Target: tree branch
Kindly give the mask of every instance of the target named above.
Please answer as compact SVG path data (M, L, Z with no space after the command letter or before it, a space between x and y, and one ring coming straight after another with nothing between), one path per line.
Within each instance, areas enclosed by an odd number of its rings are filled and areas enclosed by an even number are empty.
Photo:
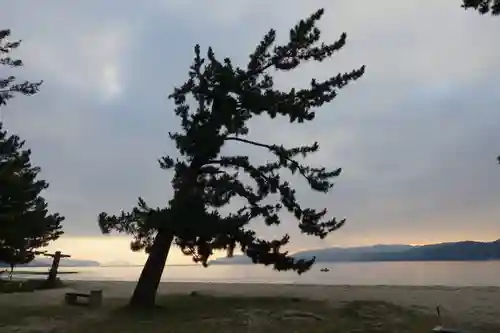
M253 141L251 140L241 138L233 137L226 137L225 140L228 141L237 141L241 142L260 147L266 148L272 152L279 157L284 159L288 161L293 164L293 166L297 168L303 177L309 180L309 178L305 172L303 167L298 162L284 154L274 145L270 145Z

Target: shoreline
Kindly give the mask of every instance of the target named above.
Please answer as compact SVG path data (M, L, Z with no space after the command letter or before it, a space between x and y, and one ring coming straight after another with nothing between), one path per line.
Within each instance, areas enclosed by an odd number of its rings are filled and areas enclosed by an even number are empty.
M242 281L238 282L224 281L225 280L215 281L199 280L201 281L160 281L160 285L165 284L174 284L205 285L203 284L212 285L269 285L290 286L321 287L350 287L354 288L361 287L379 287L402 288L417 288L430 289L434 288L441 289L471 289L469 288L478 289L496 289L500 290L500 285L466 285L462 286L456 285L437 285L399 284L334 284L306 283L278 282L269 281L267 282L246 282ZM69 284L74 283L78 284L111 283L117 283L136 284L138 281L127 280L99 279L92 280L90 279L82 279L66 280L60 279L65 283Z

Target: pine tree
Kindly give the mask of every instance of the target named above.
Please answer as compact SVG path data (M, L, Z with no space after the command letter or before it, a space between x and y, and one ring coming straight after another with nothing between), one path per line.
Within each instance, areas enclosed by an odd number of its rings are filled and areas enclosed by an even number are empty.
M466 10L470 8L476 10L481 14L486 14L491 13L491 15L500 15L500 0L463 0L463 4L462 7L466 9Z
M58 214L48 214L47 203L39 194L49 186L45 181L36 179L41 169L30 164L30 150L23 150L24 141L21 141L19 137L14 135L9 136L0 123L0 261L9 264L12 270L15 265L28 263L33 260L37 249L48 245L50 241L56 240L62 234L61 222L65 219Z
M327 193L333 186L332 180L341 173L341 169L329 170L304 164L300 159L319 150L318 142L289 149L278 143L266 143L250 140L248 122L252 117L267 114L272 120L279 116L287 117L290 122L307 123L315 118L315 109L333 100L340 89L364 75L364 66L347 73L337 74L324 81L312 79L308 88L285 91L274 88L273 72L289 72L308 61L321 62L330 58L345 45L347 37L345 33L333 44L320 42L320 30L315 26L325 11L320 9L291 29L288 43L275 46L276 30L270 30L256 48L245 67L236 67L229 58L218 61L212 48L208 49L206 58L202 58L199 44L195 46L194 62L190 68L188 80L169 95L176 105L175 113L181 120L181 131L169 134L182 157L175 160L167 155L159 160L161 169L174 170L172 185L175 193L165 208L150 208L141 197L138 205L130 212L111 216L104 212L99 215L99 224L103 233L115 231L133 235L132 250L145 250L149 255L131 300L130 306L148 307L154 305L156 291L172 244L177 245L185 255L192 256L193 260L207 266L208 258L217 250L227 251L230 256L237 246L255 263L271 265L277 270L293 270L300 274L308 270L314 262L314 257L309 260L292 258L284 248L291 240L288 235L270 241L259 238L249 226L250 220L261 217L268 226L280 224L280 210L285 209L292 213L298 221L298 227L302 233L323 238L344 224L344 220L326 219L327 209L317 210L304 207L297 201L295 189L279 175L286 170L304 178L312 190ZM274 160L260 165L252 163L247 155L227 156L220 152L226 142L231 142L258 147L274 156ZM228 204L233 197L245 199L246 206L223 217L217 209ZM252 180L253 186L245 182L239 174L245 174ZM276 198L276 203L269 203L269 198Z
M6 104L9 99L13 98L15 94L32 95L38 92L42 81L34 82L25 81L21 83L16 82L16 78L13 76L7 76L9 77L0 78L0 107ZM0 65L2 65L14 68L23 66L22 60L17 59L13 59L8 55L20 46L21 41L9 41L8 38L11 34L10 30L6 29L4 30L0 30Z
M41 192L49 186L46 181L36 179L41 169L32 165L30 159L31 151L23 149L24 143L17 135L8 135L7 131L3 129L3 124L0 120L0 261L9 264L12 271L16 265L27 263L33 260L37 249L48 245L50 241L57 239L62 234L61 222L65 219L58 214L48 214L46 201L40 196ZM16 83L15 77L10 76L6 78L0 78L0 108L5 106L8 100L12 98L17 94L32 95L37 93L42 82L30 82ZM10 67L18 67L22 66L21 60L14 60L9 57L9 53L20 45L20 41L12 42L6 41L11 30L0 30L0 64Z

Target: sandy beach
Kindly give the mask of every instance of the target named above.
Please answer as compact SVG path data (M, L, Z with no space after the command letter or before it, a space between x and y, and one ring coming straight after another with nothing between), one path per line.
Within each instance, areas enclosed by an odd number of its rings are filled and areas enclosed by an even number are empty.
M370 286L341 286L307 285L259 284L200 283L169 283L162 283L159 289L159 294L187 294L193 291L205 294L216 295L259 296L281 296L325 300L335 303L339 303L356 300L380 300L411 308L415 308L434 313L438 303L443 309L444 318L451 323L476 323L500 325L500 287L465 287L461 288L445 287ZM88 291L92 289L103 289L104 298L129 298L135 286L135 282L85 281L67 281L68 287L63 289L43 291L32 293L0 294L0 305L9 305L24 306L60 304L68 290Z

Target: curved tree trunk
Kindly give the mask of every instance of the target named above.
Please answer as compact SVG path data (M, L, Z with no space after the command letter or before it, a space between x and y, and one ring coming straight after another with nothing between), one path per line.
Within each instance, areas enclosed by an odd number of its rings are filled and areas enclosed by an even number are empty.
M137 284L131 299L129 305L133 307L143 308L154 307L157 289L159 285L162 274L165 267L168 255L173 239L173 234L162 229L156 236L147 260L144 266Z

